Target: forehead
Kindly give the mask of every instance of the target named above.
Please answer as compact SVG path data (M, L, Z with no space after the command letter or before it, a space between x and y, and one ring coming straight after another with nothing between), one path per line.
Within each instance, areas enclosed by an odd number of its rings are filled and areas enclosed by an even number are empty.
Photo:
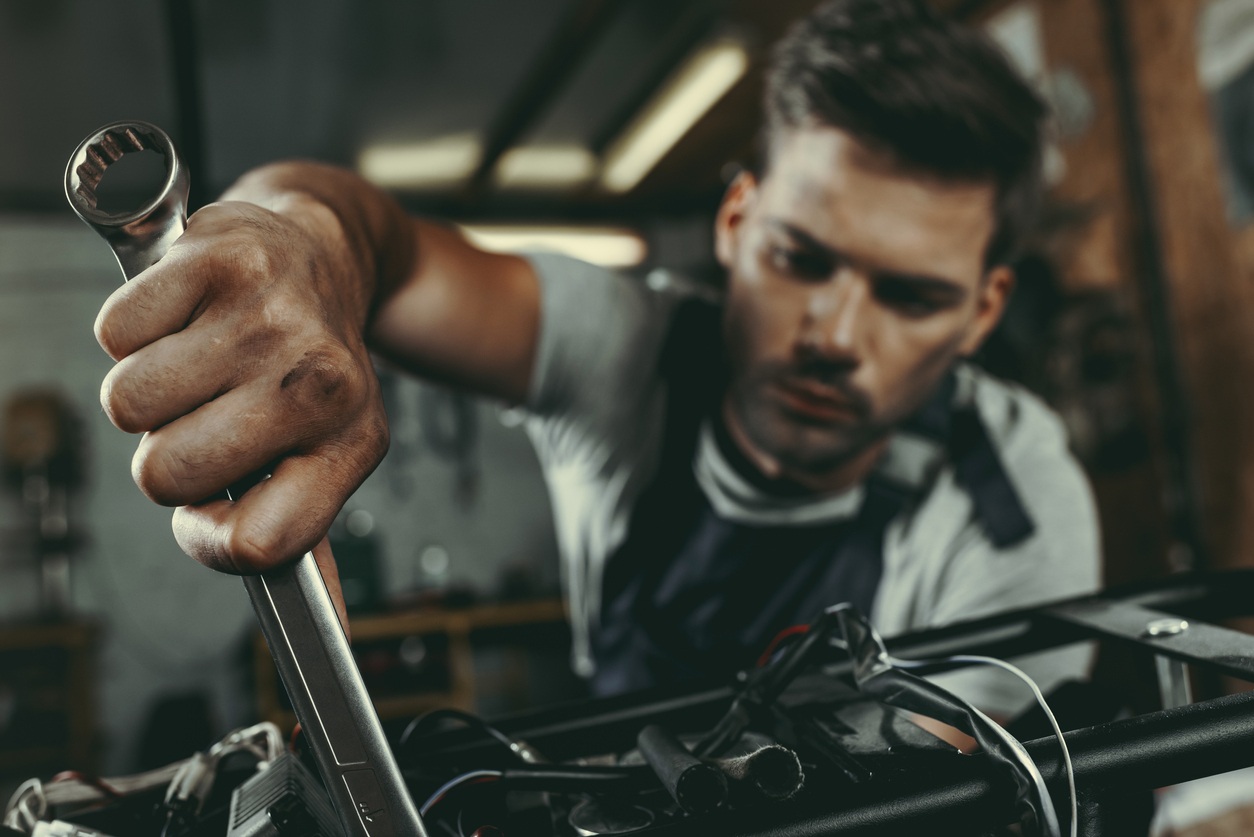
M996 190L992 183L947 180L903 168L887 153L871 149L840 129L825 126L783 129L774 137L769 165L759 186L758 212L767 220L800 229L811 237L870 268L886 271L934 275L965 284L977 283L983 273L985 250L993 233Z

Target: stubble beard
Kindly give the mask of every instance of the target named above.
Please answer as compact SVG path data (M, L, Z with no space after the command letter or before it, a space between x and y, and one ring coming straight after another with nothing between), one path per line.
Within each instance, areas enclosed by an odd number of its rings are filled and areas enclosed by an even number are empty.
M815 477L820 477L842 468L881 441L891 432L891 426L883 426L867 415L844 425L813 422L788 414L770 393L771 386L778 380L776 375L766 371L747 374L734 381L729 391L728 406L743 433L758 452L775 461L784 472Z

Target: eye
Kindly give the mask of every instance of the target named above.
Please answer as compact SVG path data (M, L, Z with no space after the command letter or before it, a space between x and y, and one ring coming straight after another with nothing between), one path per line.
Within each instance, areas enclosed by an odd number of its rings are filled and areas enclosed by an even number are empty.
M908 281L888 278L879 280L875 285L875 297L886 305L908 316L921 317L934 313L945 307L945 302L927 291Z
M831 259L823 255L811 251L783 245L769 245L768 256L771 267L796 278L811 280L826 278L832 271Z

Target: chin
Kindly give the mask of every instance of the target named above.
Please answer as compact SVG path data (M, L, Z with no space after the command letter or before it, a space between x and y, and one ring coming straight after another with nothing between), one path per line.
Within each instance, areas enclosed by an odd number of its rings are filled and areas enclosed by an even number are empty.
M860 434L852 434L845 428L835 428L802 423L782 417L760 429L765 432L752 434L753 442L765 453L787 470L815 474L825 473L849 461L875 440L869 436L864 440L859 438Z

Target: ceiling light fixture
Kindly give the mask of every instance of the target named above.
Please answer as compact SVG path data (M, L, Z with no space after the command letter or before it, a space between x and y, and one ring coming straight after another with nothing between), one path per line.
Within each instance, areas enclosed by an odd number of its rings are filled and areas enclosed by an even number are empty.
M460 133L436 138L418 143L368 146L359 153L357 167L362 176L383 188L415 190L451 188L463 183L474 171L482 154L482 145L475 133Z
M560 189L577 186L590 180L596 174L597 160L588 149L575 145L531 145L513 148L504 154L497 164L494 174L496 184L502 188Z
M559 252L591 263L613 268L633 267L643 262L647 254L647 247L642 237L629 229L610 227L483 225L463 225L462 230L470 241L486 250L497 252L514 252L532 250Z
M747 50L741 43L726 39L707 44L690 57L650 101L606 152L601 178L602 185L609 191L620 193L631 190L692 127L746 72L749 62Z

